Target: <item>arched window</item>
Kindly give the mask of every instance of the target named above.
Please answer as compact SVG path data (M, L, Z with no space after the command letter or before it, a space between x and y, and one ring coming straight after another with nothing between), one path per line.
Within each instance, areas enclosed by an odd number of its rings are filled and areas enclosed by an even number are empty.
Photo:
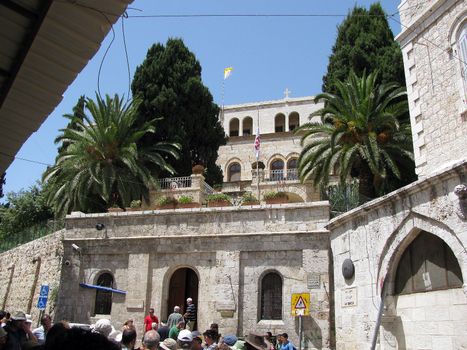
M96 289L96 295L94 313L98 314L111 315L112 299L112 292L103 290ZM113 276L109 273L102 273L98 278L96 284L99 286L113 288Z
M452 288L462 287L462 274L457 260L452 251L443 240L432 234L422 231L405 250L399 262L396 273L395 290L395 294L406 294Z
M285 115L281 113L280 113L275 116L275 132L284 132L285 130Z
M228 181L231 182L240 181L241 179L241 168L240 164L235 162L228 166Z
M289 116L289 131L293 131L295 129L299 127L299 114L296 112L291 112Z
M284 162L280 159L276 159L271 163L270 168L270 180L273 181L278 181L283 180L284 176Z
M465 22L460 32L460 35L458 40L458 44L460 55L460 60L462 69L462 73L464 84L464 100L467 95L467 22Z
M253 120L251 117L247 117L243 119L243 136L247 136L252 135L253 125Z
M229 136L239 136L239 121L237 118L233 118L229 123Z
M282 280L279 274L274 272L266 274L262 279L261 284L261 294L260 319L267 320L282 320Z
M298 178L298 174L297 169L298 159L296 158L292 158L288 160L287 165L287 179L290 180L297 180Z

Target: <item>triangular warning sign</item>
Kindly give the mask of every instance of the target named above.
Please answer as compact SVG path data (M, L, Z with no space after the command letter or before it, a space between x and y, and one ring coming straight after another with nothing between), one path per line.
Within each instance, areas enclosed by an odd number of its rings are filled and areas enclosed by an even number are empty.
M302 297L303 296L300 296L297 301L295 305L295 309L306 309L306 305Z

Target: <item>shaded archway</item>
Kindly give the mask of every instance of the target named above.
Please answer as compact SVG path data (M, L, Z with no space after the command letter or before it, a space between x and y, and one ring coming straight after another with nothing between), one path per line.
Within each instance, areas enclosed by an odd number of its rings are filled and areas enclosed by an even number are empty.
M167 309L170 313L176 305L180 306L184 314L186 305L186 299L190 296L193 300L194 304L198 307L198 292L199 280L197 275L193 269L187 268L180 268L175 271L172 275L170 279L169 287L169 291Z

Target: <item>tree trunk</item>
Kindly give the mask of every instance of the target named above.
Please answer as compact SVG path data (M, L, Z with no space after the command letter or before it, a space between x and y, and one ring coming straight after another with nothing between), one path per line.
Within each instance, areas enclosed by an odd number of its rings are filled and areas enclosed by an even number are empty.
M375 189L373 183L373 174L368 166L365 161L362 161L359 168L359 198L360 204L362 204L374 198L375 198Z

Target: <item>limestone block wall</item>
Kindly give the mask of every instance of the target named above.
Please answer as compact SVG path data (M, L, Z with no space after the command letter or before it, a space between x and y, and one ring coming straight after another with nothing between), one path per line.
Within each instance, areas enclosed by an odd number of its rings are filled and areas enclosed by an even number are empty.
M62 265L63 249L61 240L63 236L63 230L27 243L18 247L0 254L0 293L1 308L12 313L19 310L23 311L32 315L34 325L38 322L39 312L37 308L37 302L41 284L49 284L50 289L49 294L49 301L46 310L49 313L53 313L55 301L53 297L57 295L59 285L60 275Z
M402 3L400 7L403 29L396 39L400 42L403 54L408 95L417 175L422 177L426 176L448 163L465 158L465 146L467 142L467 108L466 93L467 89L464 79L462 56L457 43L460 27L467 17L465 0L436 0L425 1L409 0Z
M467 325L467 234L466 209L454 192L455 187L466 182L467 176L467 161L457 163L444 172L440 172L357 208L332 220L328 226L331 232L331 245L334 268L336 334L337 349L369 349L375 327L383 282L386 280L388 295L385 299L385 309L379 340L381 349L413 348L436 349L459 349L467 346L467 336L463 330ZM435 235L444 240L456 257L462 271L463 288L404 295L394 295L395 274L399 260L406 247L422 230ZM342 274L342 265L345 259L351 259L355 267L355 276L347 281Z
M80 282L94 284L99 272L111 272L115 279L115 288L126 291L126 295L114 295L111 315L106 315L117 328L129 317L133 317L140 335L142 331L142 321L149 306L155 307L156 313L161 319L165 319L171 311L168 307L170 279L179 268L191 268L199 279L198 294L198 329L206 330L212 322L218 322L222 334L233 333L243 335L252 330L261 331L288 332L294 343L298 344L298 322L291 316L290 303L291 293L309 292L312 298L311 317L304 317L304 347L311 349L329 348L330 340L329 316L331 312L329 298L328 258L329 242L328 232L322 228L328 219L328 204L323 202L314 205L304 203L282 207L234 208L190 210L179 214L174 211L162 211L131 213L76 215L68 217L64 245L64 256L71 263L63 269L58 315L63 318L72 318L76 322L89 323L94 321L93 308L96 291L79 287ZM283 304L283 317L281 321L267 321L258 319L258 287L261 276L268 271L277 271L283 278L283 298L277 302ZM97 222L106 224L107 230L97 231L94 227ZM81 247L79 254L71 248L71 243ZM312 279L316 282L310 287L308 279Z
M233 140L229 140L227 144L219 148L219 156L216 163L221 167L224 175L224 182L229 182L228 168L233 163L239 163L241 166L241 180L252 180L252 164L257 161L254 151L254 137L244 138ZM300 141L300 137L289 133L280 133L281 135L274 135L263 136L261 141L260 162L263 162L266 168L265 171L270 170L270 165L274 160L281 159L285 166L289 160L294 158L297 159L301 151Z

